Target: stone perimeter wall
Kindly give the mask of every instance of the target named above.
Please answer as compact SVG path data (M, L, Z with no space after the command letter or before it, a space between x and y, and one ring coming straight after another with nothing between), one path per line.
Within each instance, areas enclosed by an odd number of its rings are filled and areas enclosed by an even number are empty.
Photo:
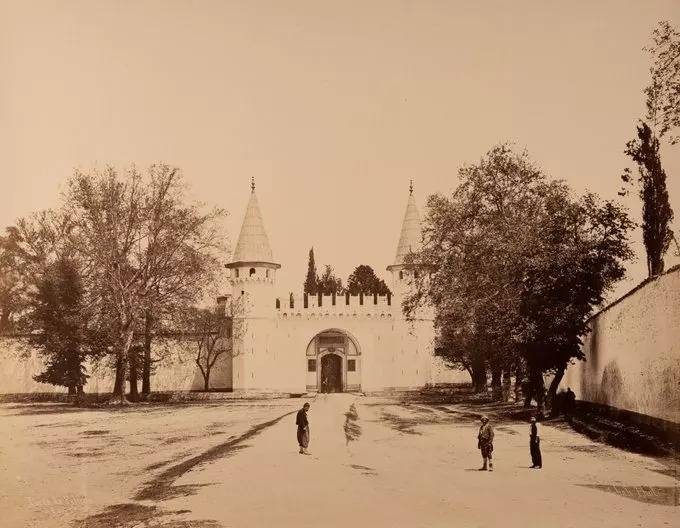
M152 391L179 391L204 390L203 378L194 361L197 346L193 340L168 339L153 343L154 358L161 358L156 364L151 380ZM28 346L25 339L0 337L0 394L61 393L66 393L66 388L35 382L32 377L43 370L44 364L38 352ZM288 351L282 361L276 362L272 367L285 374L284 379L300 378L298 385L291 385L286 392L300 393L306 390L305 380L307 374L305 350L309 340L320 331L332 327L323 320L316 321L312 319L306 323L311 325L307 332L293 332L303 340L292 341L285 332L288 326L283 320L275 321L277 327L261 334L276 336ZM382 375L397 368L417 368L427 357L409 348L409 359L405 354L407 348L402 344L394 349L392 360L372 365L370 356L362 357L374 372L360 381L363 389L371 389L371 378ZM90 377L85 388L86 393L110 393L113 387L114 377L113 369L105 360L96 365L87 365L87 371ZM231 390L233 381L233 364L249 358L224 356L214 366L210 379L210 389ZM439 358L433 358L431 378L434 383L457 383L470 381L467 373L446 368ZM421 387L427 381L416 374L409 376L407 372L400 372L397 378L402 384L396 383L391 379L379 380L378 388L404 388L411 382L411 388ZM372 356L381 356L385 352L363 333L357 334L363 339L364 352ZM266 362L274 360L266 352L266 347L260 355ZM299 330L300 322L294 327Z
M154 358L159 359L151 379L152 391L179 391L202 390L204 386L203 378L194 361L196 348L195 342L190 340L173 339L161 341L153 345ZM0 394L27 393L66 393L66 388L35 382L32 377L43 370L43 360L36 351L27 346L25 339L19 338L0 338ZM110 365L103 361L96 365L87 365L87 371L90 376L85 387L86 393L108 393L112 391L114 380L114 372ZM214 389L231 388L231 361L219 359L213 369L210 379L210 386ZM138 385L141 391L141 380Z
M571 387L578 399L624 409L674 422L680 424L680 267L676 267L664 274L638 287L591 318L591 332L584 341L586 360L570 366L561 384L562 388Z

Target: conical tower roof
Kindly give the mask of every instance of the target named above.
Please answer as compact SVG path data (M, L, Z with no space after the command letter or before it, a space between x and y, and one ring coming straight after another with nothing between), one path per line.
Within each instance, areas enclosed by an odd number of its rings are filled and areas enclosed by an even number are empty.
M273 264L273 256L269 241L264 225L253 183L251 185L251 193L246 210L243 222L232 260L232 265L240 262Z
M410 252L419 250L421 246L422 231L420 217L413 193L413 187L411 183L407 205L403 221L400 238L397 248L394 266L399 266L404 264L404 259Z

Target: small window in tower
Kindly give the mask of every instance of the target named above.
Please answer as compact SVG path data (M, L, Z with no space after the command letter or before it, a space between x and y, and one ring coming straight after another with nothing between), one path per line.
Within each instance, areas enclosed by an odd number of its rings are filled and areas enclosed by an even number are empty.
M316 359L308 359L308 372L316 372Z
M255 275L256 271L255 268L250 268L249 273L250 277L251 276Z
M403 279L404 276L403 271L399 271L399 279Z
M352 359L348 359L347 362L347 371L350 372L355 372L356 370L356 360Z
M245 292L242 290L241 293L242 297L243 296Z
M237 268L233 271L235 271L235 277L238 278L239 278L239 269Z
M417 279L418 279L419 276L418 271L414 271L414 278Z
M270 274L270 270L268 268L265 273L267 279L268 277L269 279Z

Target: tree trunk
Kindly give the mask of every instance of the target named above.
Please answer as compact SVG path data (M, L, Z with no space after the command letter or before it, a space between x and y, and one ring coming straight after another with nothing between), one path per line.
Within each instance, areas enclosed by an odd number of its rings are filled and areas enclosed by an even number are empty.
M653 277L657 276L663 273L664 269L664 263L663 258L660 254L660 251L656 248L652 249L648 249L649 254L647 259L648 267L648 276Z
M139 401L138 384L138 371L137 366L138 354L138 350L135 348L129 356L129 371L130 397L130 401L135 402Z
M529 366L529 372L527 377L526 375L522 381L522 394L524 401L523 406L528 409L531 405L531 402L534 398L535 392L534 377L533 372Z
M500 401L502 398L502 390L501 381L502 371L498 368L494 368L492 371L491 387L492 389L492 401Z
M530 369L530 382L529 384L530 388L528 402L528 406L526 397L525 399L525 406L529 407L532 399L536 401L539 413L543 413L544 409L544 400L545 390L543 376L542 370L532 367Z
M121 404L125 404L125 384L128 354L133 338L134 332L132 322L131 320L124 328L119 337L117 345L117 349L116 380L113 394L114 398L118 398Z
M84 393L82 385L78 385L75 387L76 391L75 396L73 404L76 406L80 405L81 400Z
M115 379L113 393L115 395L120 395L124 390L124 381L125 369L121 366L122 360L119 354L116 360Z
M72 385L68 386L68 393L69 395L73 395L76 394L76 389L75 385Z
M480 393L486 391L487 378L486 369L486 365L483 358L481 354L474 358L471 365L473 381L473 389L475 393Z
M10 328L10 310L4 309L0 314L0 334L4 332L8 332L9 334Z
M153 324L153 318L150 310L146 310L145 315L144 351L144 356L142 368L142 393L146 399L151 391L150 383L151 367L151 351L152 337L151 333Z
M514 389L515 403L521 401L522 397L522 383L524 376L524 374L521 362L518 362L515 367L515 384Z
M204 391L208 392L209 391L209 387L210 371L208 367L204 376Z
M547 395L547 401L548 405L552 408L555 400L557 389L564 376L566 368L566 365L564 365L558 369L549 387Z
M509 369L504 369L502 373L502 379L501 383L502 387L502 401L507 403L510 399L511 385L511 373Z

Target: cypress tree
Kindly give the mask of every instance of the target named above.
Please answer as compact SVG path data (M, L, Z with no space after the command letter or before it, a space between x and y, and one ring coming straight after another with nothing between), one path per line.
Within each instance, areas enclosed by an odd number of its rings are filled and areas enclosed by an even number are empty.
M315 295L318 290L318 278L315 263L314 252L312 247L309 252L308 269L306 277L304 284L304 293Z
M664 272L664 256L673 238L673 232L670 227L673 217L673 212L669 202L669 198L666 183L666 174L661 164L659 142L648 125L643 122L637 129L637 139L628 142L625 153L632 158L638 166L639 195L643 202L642 223L643 239L647 256L648 275L652 277ZM627 170L622 177L625 183L629 183L632 179L631 171Z

